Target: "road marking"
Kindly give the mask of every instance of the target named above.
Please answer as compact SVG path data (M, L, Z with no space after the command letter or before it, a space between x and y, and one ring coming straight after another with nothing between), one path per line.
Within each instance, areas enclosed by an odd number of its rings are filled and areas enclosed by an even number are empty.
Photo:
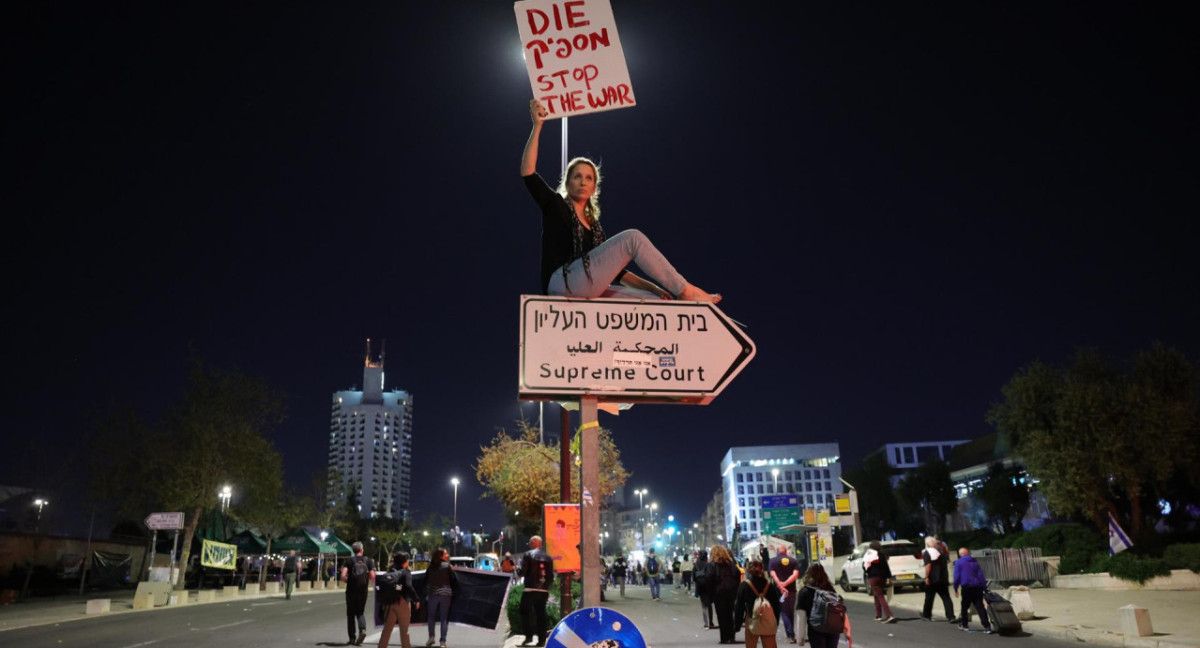
M273 605L277 605L280 603L278 602L268 602L266 603L255 603L251 604L251 607L269 606Z
M246 620L240 621L232 623L214 627L208 628L205 630L212 631L227 628L244 624L252 622L253 620L248 619Z
M141 646L145 646L151 644L156 643L160 640L152 640L143 642L124 647L125 648L137 648Z

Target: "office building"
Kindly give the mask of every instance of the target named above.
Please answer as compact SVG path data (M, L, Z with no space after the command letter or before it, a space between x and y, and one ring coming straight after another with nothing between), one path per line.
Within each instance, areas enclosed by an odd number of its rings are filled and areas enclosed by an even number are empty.
M721 463L722 488L724 508L725 537L733 539L731 545L735 547L762 534L762 497L766 495L795 494L799 496L801 509L834 509L834 493L842 493L840 451L837 443L736 447L730 447ZM739 532L735 537L734 524L741 526Z

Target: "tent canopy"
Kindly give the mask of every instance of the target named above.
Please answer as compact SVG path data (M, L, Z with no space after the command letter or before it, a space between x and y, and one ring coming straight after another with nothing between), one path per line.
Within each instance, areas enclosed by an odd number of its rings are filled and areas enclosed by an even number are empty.
M294 550L301 554L326 554L335 552L335 547L321 540L305 529L301 528L279 536L272 543L272 551L285 551Z
M237 551L239 555L256 555L264 553L266 549L266 544L263 538L259 537L249 530L245 530L224 541L237 546Z
M779 552L780 548L785 547L790 555L795 555L795 544L774 536L762 535L757 538L743 545L741 549L741 554L746 557L758 556L762 547L765 545L773 555Z
M328 535L325 542L336 550L336 554L340 556L349 556L353 554L351 546L333 535Z

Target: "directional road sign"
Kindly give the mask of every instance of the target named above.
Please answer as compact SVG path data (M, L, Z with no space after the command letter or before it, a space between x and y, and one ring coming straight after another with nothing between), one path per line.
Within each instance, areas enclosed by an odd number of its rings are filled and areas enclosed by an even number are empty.
M148 528L152 530L178 530L184 528L184 512L157 512L151 514L145 519L145 523Z
M576 399L584 395L598 396L601 402L648 402L709 404L755 355L756 347L743 331L713 304L682 301L595 299L588 300L522 295L519 373L519 396L525 400Z
M775 534L784 532L784 527L799 524L800 519L799 496L794 494L787 494L783 495L769 495L760 497L762 527L765 534Z

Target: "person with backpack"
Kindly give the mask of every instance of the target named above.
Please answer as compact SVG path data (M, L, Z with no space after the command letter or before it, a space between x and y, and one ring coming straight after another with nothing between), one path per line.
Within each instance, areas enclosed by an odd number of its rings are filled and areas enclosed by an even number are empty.
M426 571L426 580L428 627L429 636L425 646L433 646L435 642L435 626L440 621L440 648L446 648L449 610L452 602L453 591L457 586L457 578L449 562L448 552L443 548L436 548L432 554L431 560Z
M414 607L419 609L420 601L413 586L411 573L408 568L410 557L407 553L400 552L394 555L391 567L383 576L377 578L377 597L384 610L385 624L377 648L387 648L393 628L398 626L402 648L411 648L409 629L412 611Z
M777 648L776 635L780 615L782 593L778 586L765 576L762 561L753 559L748 565L745 579L741 583L737 591L735 607L735 619L745 627L745 643L747 648L755 648L761 638L763 648Z
M702 627L706 629L714 629L713 605L714 579L712 575L711 563L709 563L707 551L702 549L698 551L694 568L695 596L699 598L702 609Z
M836 648L840 635L844 632L849 637L850 631L843 599L836 592L822 564L814 563L808 568L803 580L804 587L797 594L795 629L799 646L809 643L815 648Z
M524 554L521 567L524 588L520 600L520 617L525 640L521 645L526 646L532 645L545 646L547 631L546 608L550 590L555 582L556 574L553 558L542 549L542 537L534 535L530 540L530 550Z
M652 546L648 551L648 556L646 562L646 575L649 583L652 600L660 600L660 583L661 565L659 560L655 554L655 550Z
M363 556L363 543L356 542L351 546L354 554L342 569L341 580L347 583L345 594L349 643L360 645L365 641L367 626L364 612L368 595L368 589L375 579L375 564L371 559ZM356 636L356 621L358 631Z
M717 545L712 548L712 572L714 583L714 603L720 635L719 643L724 644L736 643L736 625L734 619L734 604L738 588L740 584L740 571L733 561L732 555L727 548Z

